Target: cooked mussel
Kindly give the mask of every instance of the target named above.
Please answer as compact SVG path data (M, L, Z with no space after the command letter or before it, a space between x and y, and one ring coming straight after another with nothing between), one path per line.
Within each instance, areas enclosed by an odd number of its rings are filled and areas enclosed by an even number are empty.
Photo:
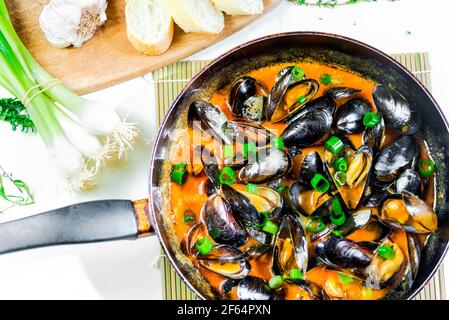
M220 141L230 145L231 141L228 137L223 130L225 124L228 120L226 116L220 109L208 102L200 100L195 100L197 101L192 102L189 108L188 115L188 119L190 124L196 126L204 132L214 137Z
M312 282L305 279L297 279L293 280L289 279L285 281L283 287L279 290L273 296L273 300L320 300L327 299L321 288L316 284Z
M407 191L403 191L401 195L394 195L385 200L379 215L381 221L391 227L404 230L408 232L421 234L432 233L437 230L438 218L436 214L428 204L415 195Z
M306 155L305 157L299 156L301 159L300 168L298 178L298 180L304 184L310 185L310 182L317 173L324 174L324 166L321 158L318 152L313 151Z
M249 274L251 266L246 259L248 255L236 248L230 246L222 245L213 248L209 253L205 255L201 253L197 255L197 260L201 266L213 272L228 278L235 279L242 279Z
M342 233L343 236L346 236L366 226L370 222L372 215L372 213L370 209L362 209L358 211L353 213L348 216L345 222L339 229Z
M371 252L366 248L346 238L332 235L324 241L317 244L315 249L317 257L324 263L330 266L336 267L347 268L364 267L370 264L372 257Z
M361 92L361 90L352 88L344 87L335 87L331 88L326 91L326 95L330 96L331 97L335 100L339 100L348 98L353 96Z
M202 223L198 223L191 227L190 229L182 240L181 243L181 250L187 255L192 255L197 254L198 250L195 246L196 243L201 239L208 236L208 231L206 226Z
M333 114L327 109L318 108L307 113L290 124L282 133L281 137L286 147L305 147L313 145L323 139L329 131L332 126L333 120Z
M244 118L254 121L261 121L264 116L265 105L267 101L268 92L262 83L252 77L244 76L237 79L234 83L232 87L228 101L228 103L231 108L232 113L237 117Z
M363 118L365 114L371 111L371 106L369 102L365 100L359 99L352 99L347 102L342 106L339 109L337 116L336 124L337 128L347 134L359 133L363 131L365 127L363 123Z
M325 152L326 165L340 194L340 195L347 207L351 210L356 209L363 195L369 180L373 159L372 149L367 146L362 146L355 152L349 148L346 148L346 160L348 164L348 168L346 172L346 181L338 181L332 164L334 159L334 155L328 151Z
M251 162L239 171L239 178L241 182L260 184L275 180L288 174L292 166L292 160L288 153L275 148L265 148L258 151L257 156L255 161Z
M300 269L303 274L307 271L308 259L308 248L306 236L298 217L291 215L285 215L280 226L279 231L276 237L273 253L273 273L283 275L288 273L291 269L296 268Z
M272 295L272 290L268 285L263 279L251 276L247 276L238 283L237 290L237 295L240 300L269 300Z
M204 218L210 235L216 243L230 245L235 247L239 247L247 241L247 236L245 231L238 221L236 219L229 203L225 200L223 196L219 194L213 194L207 200L204 207Z
M224 130L228 137L232 137L236 141L241 144L249 142L253 142L256 146L261 147L265 146L271 143L275 136L272 132L260 124L255 122L232 120L234 121L229 121L224 124Z
M319 192L299 182L294 182L289 190L289 203L292 208L299 213L307 216L311 216L322 217L329 216L332 211L332 199L330 195L326 193Z
M292 74L293 67L290 67L283 70L280 74L277 81L270 92L268 98L268 103L266 113L266 118L272 122L278 122L285 119L305 105L308 101L312 100L319 90L319 84L316 80L308 79L298 81L294 81ZM302 97L302 100L297 98Z
M224 184L221 186L222 190L222 195L223 197L229 205L232 211L239 221L241 222L245 221L256 225L261 223L262 219L257 209L246 195L234 189L228 185Z
M401 94L394 90L390 89L383 85L377 85L372 95L377 109L383 116L387 126L399 133L411 135L419 131L422 125L422 119L415 109L411 107L408 101Z
M418 173L413 170L409 169L408 169L401 173L395 183L396 193L401 195L402 191L407 191L414 194L419 196L421 191L421 179Z
M416 140L409 136L402 136L383 149L378 155L374 164L374 175L379 181L388 182L392 182L403 171L407 168L412 166L413 163L418 155L418 148Z
M373 154L376 155L381 149L382 145L385 135L385 123L382 116L379 122L373 127L367 127L363 133L362 138L362 144L371 147L373 151Z
M260 213L264 213L268 214L270 218L278 217L283 207L283 199L281 195L275 190L271 188L262 186L258 186L254 192L238 191L249 199L249 200L257 210Z

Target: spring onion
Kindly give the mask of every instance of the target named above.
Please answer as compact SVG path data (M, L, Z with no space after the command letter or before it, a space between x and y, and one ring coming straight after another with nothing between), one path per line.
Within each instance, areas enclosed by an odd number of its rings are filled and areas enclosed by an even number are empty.
M303 96L301 96L297 99L297 103L299 104L303 104L307 102L307 98Z
M419 169L419 174L423 177L428 177L432 175L435 171L435 167L436 167L435 163L431 160L420 160L419 162L419 166L418 171Z
M346 184L347 180L347 176L345 172L337 171L336 170L333 177L336 183L340 186L342 186Z
M195 214L192 210L188 209L184 212L183 218L183 222L189 224L194 222L195 220Z
M296 66L292 68L291 74L294 81L298 81L303 80L303 79L305 75L305 71L301 68Z
M271 234L277 234L277 233L279 230L279 226L271 221L269 220L268 220L264 222L264 225L262 229L265 232Z
M279 288L283 284L283 280L282 276L278 275L271 278L268 283L270 288L275 289Z
M368 112L364 115L363 119L363 123L366 127L370 127L371 128L376 126L381 120L381 116L373 112Z
M392 247L388 245L382 245L378 247L377 252L379 256L386 260L392 259L394 255L394 251Z
M249 158L254 156L257 152L257 148L255 144L253 143L245 143L243 146L243 154L245 159L249 159Z
M231 185L235 183L235 174L231 167L224 167L221 172L219 178L221 184L226 184Z
M343 285L347 285L352 283L353 281L354 283L354 279L350 276L340 272L338 273L338 277L340 281Z
M250 184L250 183L246 185L246 191L249 193L256 194L258 189L258 186L254 184Z
M334 154L338 154L344 147L344 145L342 141L337 137L336 136L332 136L327 140L325 144L325 148Z
M306 226L306 229L310 232L314 233L318 233L324 230L326 225L324 223L320 218L310 219Z
M281 186L277 189L278 194L279 192L281 195L284 191L289 189L288 186L283 185Z
M336 158L333 162L333 167L334 167L336 171L342 172L346 172L348 168L348 164L345 158L343 157L338 157L340 158Z
M304 279L304 276L300 269L295 268L290 270L290 279L293 280L300 280Z
M341 230L336 230L332 231L332 234L336 236L341 237L343 236L343 234Z
M329 74L323 74L320 78L320 82L325 85L329 85L332 84L333 78L332 80L332 76Z
M330 187L330 184L328 180L322 175L318 173L316 173L312 179L311 182L311 184L314 190L318 192L322 192L323 193L328 191Z
M0 198L5 200L14 205L19 205L23 206L27 205L34 204L34 198L28 185L23 181L19 179L15 179L9 174L0 166Z
M211 251L213 247L213 243L209 238L205 237L203 238L202 238L195 243L195 246L201 254L207 254Z
M171 173L171 181L176 183L180 185L184 184L186 180L186 171L184 170L173 170Z
M223 146L223 157L226 159L235 157L234 156L234 146L232 144L228 144Z
M0 85L22 102L35 126L36 130L52 154L58 166L72 188L78 190L85 188L93 184L96 176L106 160L116 157L120 160L132 146L138 135L138 130L134 125L123 120L114 109L102 104L87 100L79 96L48 74L39 64L27 49L15 31L8 13L4 0L0 0Z
M272 146L280 150L284 150L285 146L283 140L279 137L274 137L271 142Z

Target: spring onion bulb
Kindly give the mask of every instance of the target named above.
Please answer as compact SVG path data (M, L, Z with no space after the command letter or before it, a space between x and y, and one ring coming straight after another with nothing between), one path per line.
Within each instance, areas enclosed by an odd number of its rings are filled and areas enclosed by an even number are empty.
M58 166L73 189L78 190L91 186L105 161L114 158L122 158L132 147L138 136L139 131L134 123L128 123L125 117L121 117L113 108L108 105L91 101L79 96L48 74L29 52L15 31L8 13L4 0L0 0L0 84L18 99L23 101L35 125L37 131L53 155Z

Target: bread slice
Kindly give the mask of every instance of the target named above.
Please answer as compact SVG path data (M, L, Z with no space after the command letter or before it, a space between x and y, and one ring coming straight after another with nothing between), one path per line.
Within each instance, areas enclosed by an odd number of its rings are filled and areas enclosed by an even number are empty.
M164 2L168 11L172 16L177 25L186 32L215 34L221 32L224 27L224 17L223 13L215 8L209 0L164 0Z
M137 50L148 55L159 55L167 51L171 44L173 38L174 28L173 18L170 16L161 0L127 0L125 12L126 18L128 39Z
M264 9L264 0L211 0L217 8L222 11L229 15L252 15L261 14Z

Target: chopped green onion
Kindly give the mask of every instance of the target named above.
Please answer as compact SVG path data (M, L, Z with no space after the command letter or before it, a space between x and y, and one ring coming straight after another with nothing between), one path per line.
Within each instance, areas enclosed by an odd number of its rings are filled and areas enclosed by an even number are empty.
M346 184L347 180L347 176L345 172L338 171L334 173L334 179L340 187Z
M226 159L234 157L234 146L231 144L227 145L224 145L223 148L223 157Z
M339 215L331 214L330 217L331 222L336 226L341 226L346 222L346 218L345 214L341 215Z
M324 223L321 219L322 218L315 218L317 219L312 219L307 223L306 228L309 231L313 233L318 233L324 230L326 225Z
M291 74L292 76L295 81L298 81L303 80L303 79L305 75L305 71L301 68L296 66L292 68Z
M283 284L283 280L282 276L278 276L280 275L276 276L275 276L269 280L269 284L268 282L270 288L275 289L279 288Z
M419 163L419 172L422 177L428 177L432 175L435 171L435 167L436 167L435 163L431 160L420 160Z
M184 212L184 214L183 219L184 223L190 223L195 221L195 214L192 210L188 209Z
M320 78L320 82L325 85L329 85L332 84L333 78L332 80L332 76L329 74L323 74Z
M260 216L264 217L263 218L263 220L261 224L257 225L257 227L262 228L268 223L269 219L269 215L266 213L260 213Z
M322 192L323 193L328 191L330 187L330 184L328 180L322 175L318 173L316 173L312 179L311 182L312 187L318 192Z
M392 259L394 255L394 251L392 247L388 245L381 245L377 250L379 256L386 260Z
M211 251L213 247L213 243L209 238L205 237L203 238L202 238L195 243L195 246L201 254L207 254Z
M232 168L228 167L224 167L221 172L219 178L221 184L226 184L231 185L235 183L235 174Z
M381 116L373 112L368 112L364 115L363 119L363 123L366 127L370 127L371 128L376 126L381 120Z
M180 185L184 184L184 183L186 179L186 171L184 170L174 170L176 171L172 171L171 176L171 180L176 183Z
M334 167L336 171L341 172L346 172L348 169L348 164L345 158L343 157L338 157L340 158L336 158L333 163L333 167Z
M345 213L343 209L339 200L340 199L334 198L332 201L332 209L335 214L339 216L344 215L345 215Z
M273 235L278 233L277 232L279 231L279 227L278 225L274 223L269 220L264 222L264 225L262 229L263 231Z
M343 236L343 234L341 230L336 230L332 231L332 234L336 236L341 237Z
M344 285L346 285L350 284L355 280L352 277L340 272L339 271L338 275L340 282Z
M245 159L248 159L250 156L250 154L254 155L257 154L257 148L255 144L253 143L245 143L243 146L243 154Z
M280 150L284 150L285 146L283 140L279 137L274 137L271 142L272 146Z
M182 162L184 163L174 164L172 166L172 171L177 171L177 170L181 171L186 170L187 163L186 162Z
M325 144L325 148L334 154L338 154L344 148L344 144L338 137L334 136L332 136L327 140Z
M305 103L306 101L307 103L307 98L303 96L301 96L297 99L297 103L301 105Z
M282 186L280 186L277 190L277 192L281 194L286 190L288 189L288 187L284 185Z
M304 279L304 276L300 269L295 268L290 270L290 279L295 280L300 280Z
M256 194L258 190L258 186L254 184L250 184L250 183L246 185L246 191L249 193Z

